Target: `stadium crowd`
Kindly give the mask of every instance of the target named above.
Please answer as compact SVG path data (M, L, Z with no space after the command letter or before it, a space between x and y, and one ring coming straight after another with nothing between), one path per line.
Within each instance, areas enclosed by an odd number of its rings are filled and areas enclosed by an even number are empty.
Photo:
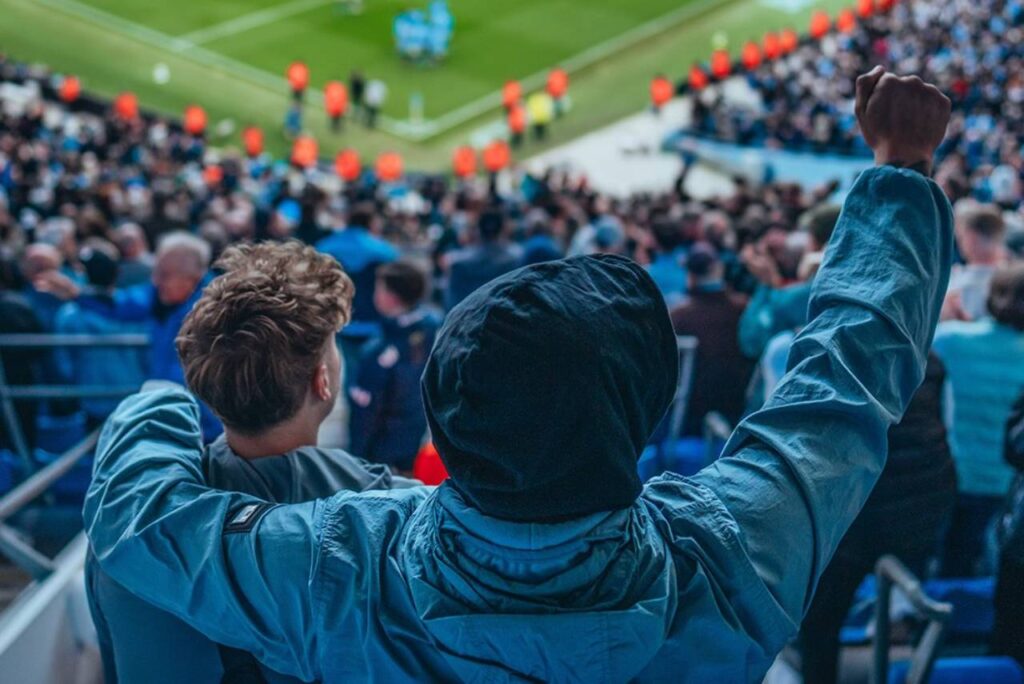
M502 182L480 183L424 174L381 183L368 171L356 182L342 184L331 171L211 149L172 122L148 116L127 121L103 110L67 106L54 97L52 75L0 58L0 86L16 87L20 96L0 98L0 277L0 331L78 333L147 332L152 342L148 352L86 348L55 355L3 355L8 379L14 383L141 384L144 379L187 381L175 342L188 316L219 273L230 273L240 244L298 241L338 260L355 287L350 311L330 315L350 319L340 332L352 454L391 467L380 472L410 475L428 433L419 381L445 314L487 283L518 268L582 254L624 255L645 269L670 307L674 332L698 338L693 386L682 436L700 436L705 415L717 411L733 424L761 405L784 373L796 333L807 324L813 284L839 216L832 182L810 191L787 183L753 185L738 179L729 195L700 200L688 195L685 170L672 192L616 200L563 173L517 171ZM925 380L904 419L889 434L889 461L875 490L821 580L800 638L807 681L835 681L839 630L858 585L880 555L893 552L919 574L973 575L1000 572L999 598L1014 606L1024 571L1024 529L1003 529L1000 557L987 553L986 536L1014 488L1014 466L1021 457L1005 439L1013 405L1024 392L1024 267L1012 247L1021 224L1016 100L1010 95L1019 61L1003 34L1019 31L1015 3L908 3L813 54L805 46L787 62L764 68L754 76L770 114L751 118L713 108L697 119L705 131L747 142L821 143L823 148L854 149L853 77L878 55L902 71L922 71L955 95L951 134L942 148L936 178L953 203L957 258ZM1020 611L1003 609L997 615L996 647L1023 660ZM57 414L81 411L90 425L99 425L115 406L109 400L85 400L80 406L54 401L38 410ZM201 393L206 441L217 438L229 398ZM995 178L1004 165L1012 166L1012 190L985 192L983 178ZM27 404L19 409L30 440L38 417ZM915 22L918 31L893 31L885 22ZM361 480L354 488L379 488Z
M757 98L756 106L742 100L722 98L720 87L712 86L695 98L693 129L697 133L743 144L855 155L870 154L858 133L853 101L852 79L878 63L900 73L914 73L941 88L954 103L949 135L939 151L936 177L955 198L971 193L980 199L1015 208L1021 201L1021 150L1024 145L1024 5L1016 0L910 0L857 22L850 32L831 32L820 40L805 40L793 54L763 64L745 75Z

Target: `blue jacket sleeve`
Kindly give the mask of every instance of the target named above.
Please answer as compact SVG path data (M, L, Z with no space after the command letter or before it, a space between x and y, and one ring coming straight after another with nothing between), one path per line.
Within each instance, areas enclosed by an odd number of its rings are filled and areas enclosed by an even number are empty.
M307 681L319 678L312 582L318 563L318 538L325 501L275 507L247 495L211 490L203 483L198 405L183 390L162 390L128 397L108 421L97 449L93 480L87 494L84 511L85 527L98 562L109 575L147 601L177 615L218 643L251 651L264 665ZM251 524L235 531L228 524L239 520L252 505L258 507Z
M730 569L719 568L731 606L747 606L748 630L771 648L780 648L789 634L780 633L780 623L795 631L812 596L816 583L874 486L887 458L887 428L898 421L922 379L952 261L952 219L949 204L936 184L912 171L878 167L863 173L848 196L823 265L814 283L810 306L811 321L795 339L788 361L788 371L763 408L739 424L721 459L689 481L665 480L649 485L646 496L666 512L672 530L692 529L694 520L684 520L678 502L693 499L696 491L716 512L700 523L718 528L730 564L752 567L762 584L755 587L727 586Z

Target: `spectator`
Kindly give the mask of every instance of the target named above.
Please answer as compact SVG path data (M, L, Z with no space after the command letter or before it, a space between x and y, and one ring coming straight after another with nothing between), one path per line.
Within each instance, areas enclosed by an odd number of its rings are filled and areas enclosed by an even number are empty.
M351 403L350 426L350 451L374 463L384 463L400 473L411 473L414 460L424 441L426 427L419 381L440 323L439 318L423 305L428 293L427 273L412 261L400 260L378 268L374 297L375 307L383 318L381 334L363 349L357 378L349 391Z
M647 269L663 293L670 307L680 303L686 294L688 286L687 274L683 264L686 257L686 250L681 229L678 222L665 217L653 221L651 228L655 246L654 256Z
M23 293L30 304L45 332L53 332L57 313L64 301L60 293L55 293L51 285L65 280L61 275L62 258L58 248L44 243L36 243L28 246L22 259L21 270L26 283Z
M83 243L78 259L85 271L87 283L76 300L64 304L58 311L55 321L55 331L60 334L106 335L145 332L142 324L125 322L118 319L114 295L115 285L119 277L120 254L112 244L98 238L91 238ZM121 387L140 387L146 378L145 359L140 349L95 346L57 350L57 360L63 377L72 384L92 386ZM86 398L81 401L89 430L99 427L121 400L114 398Z
M744 412L747 390L754 364L741 353L738 343L739 320L746 305L746 298L729 291L724 282L724 267L713 247L707 243L697 243L690 251L686 262L689 284L687 301L672 310L671 317L676 334L696 337L698 344L689 403L683 428L685 436L700 436L703 432L703 419L706 414L713 411L721 413L732 424L738 422Z
M11 258L0 260L0 334L14 334L43 333L43 327L19 286L17 270ZM40 383L43 372L40 352L29 350L4 350L2 355L4 376L9 385L30 385ZM20 427L25 440L25 447L31 451L35 448L37 429L36 420L39 406L34 402L16 402L15 409ZM0 421L0 447L13 450L17 447L6 422Z
M926 575L927 565L939 544L956 496L956 472L947 442L943 416L942 397L945 372L937 357L930 355L925 377L900 423L890 428L888 438L888 458L879 481L864 507L843 539L821 578L800 630L801 673L806 684L827 684L838 681L840 630L853 603L855 593L865 577L873 573L876 562L884 555L895 555L918 577Z
M199 299L205 286L209 282L210 248L204 241L187 233L173 233L164 237L158 245L152 278L155 297L150 312L151 359L149 372L151 378L183 383L184 376L174 343L185 318Z
M149 250L145 234L138 224L129 222L121 225L114 232L114 241L121 255L116 286L120 288L132 287L150 282L153 268L153 257Z
M387 469L364 463L343 452L316 448L317 430L339 395L339 360L333 334L348 318L353 287L336 262L308 247L291 244L233 248L218 265L226 274L206 290L183 326L179 344L190 387L225 421L225 433L203 451L203 470L211 487L242 493L271 503L297 503L347 490L362 491L411 484L391 477ZM216 644L169 613L136 597L102 571L92 552L86 562L86 587L107 681L168 683L215 681L299 681L261 666L252 654Z
M943 571L947 576L970 576L987 567L982 558L987 529L1005 497L1012 479L1012 469L1004 462L1002 437L1013 401L1024 389L1024 263L997 270L992 280L988 306L991 317L971 322L950 321L940 324L933 346L947 368L952 405L947 411L949 418L950 446L958 471L959 493L946 543Z
M988 314L986 308L991 280L997 268L1006 264L1008 255L1004 242L1005 226L1001 211L993 205L983 205L969 199L959 201L955 208L957 245L964 264L954 268L944 310L944 320L977 320Z
M903 413L924 377L926 356L946 290L953 249L951 209L938 186L904 163L925 170L946 128L950 103L934 88L877 70L858 80L861 121L881 167L863 173L852 189L811 298L809 322L792 347L789 372L766 407L744 420L721 459L691 478L666 476L641 486L635 461L673 398L678 352L663 298L646 271L622 257L599 256L544 263L509 273L477 290L451 313L440 332L423 377L424 402L433 441L452 477L432 493L348 494L306 505L263 506L242 495L212 490L203 480L195 406L186 394L172 391L134 397L123 404L100 446L84 513L87 534L103 570L141 597L158 601L212 637L256 650L268 664L309 681L530 679L759 681L800 622L822 571L872 490L884 463L887 431ZM249 505L236 533L223 531ZM886 364L876 363L876 350L886 350Z
M372 303L377 270L381 265L395 261L399 255L397 250L389 243L379 237L378 220L372 204L364 202L355 205L349 213L347 224L315 244L318 250L332 256L340 263L355 285L355 295L352 308L352 322L341 331L341 341L345 364L346 384L349 387L358 373L359 349L370 339L379 334L381 317Z
M480 216L477 225L477 244L464 248L449 255L448 260L449 279L445 299L446 308L451 309L481 286L497 277L518 267L522 260L522 252L517 246L509 244L506 240L506 228L504 215L498 209L489 209Z
M992 637L992 651L996 654L1011 656L1024 666L1024 612L1020 609L1024 601L1024 393L1015 402L1006 429L1005 454L1006 462L1016 470L1015 480L1006 502L1004 513L999 519L998 536L1000 549L997 582L994 597L995 616Z
M780 257L771 253L769 241L764 237L760 242L748 244L741 256L747 268L759 281L756 291L740 321L739 336L740 346L747 358L758 359L770 339L780 332L801 327L806 322L808 298L811 290L811 280L788 284L779 261ZM823 252L838 219L839 213L836 207L824 204L805 217L804 226L808 237L811 254Z

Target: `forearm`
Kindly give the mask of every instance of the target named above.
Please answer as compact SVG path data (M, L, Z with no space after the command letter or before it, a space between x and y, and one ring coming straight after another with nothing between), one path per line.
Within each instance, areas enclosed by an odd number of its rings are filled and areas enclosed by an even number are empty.
M228 526L247 506L264 504L251 496L212 490L203 481L198 406L183 390L165 390L136 395L125 401L110 419L98 444L94 477L85 501L84 519L91 546L103 570L134 593L181 618L217 642L251 651L264 663L277 670L312 678L306 638L293 622L277 611L278 602L306 590L310 560L314 556L313 503L260 511L261 543L246 534L228 534ZM287 538L277 549L266 542L266 536ZM274 577L288 576L298 581L271 584ZM290 599L308 611L309 601Z
M851 192L813 290L810 308L811 321L796 339L789 356L788 372L764 407L741 424L725 449L725 457L697 477L717 493L740 525L748 555L786 612L798 620L816 583L843 535L865 502L886 460L888 426L898 421L923 378L927 355L946 286L952 251L951 211L939 188L914 172L875 168L863 174Z

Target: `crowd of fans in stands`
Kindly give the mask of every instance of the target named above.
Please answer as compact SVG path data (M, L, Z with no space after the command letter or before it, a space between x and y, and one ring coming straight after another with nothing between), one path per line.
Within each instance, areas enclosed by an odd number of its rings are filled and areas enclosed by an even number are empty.
M983 200L1013 206L1020 203L1024 131L1024 5L1017 0L914 0L896 3L892 11L876 14L858 23L852 33L831 32L821 41L806 41L791 55L764 64L746 76L760 103L755 107L722 98L718 87L711 87L695 99L693 131L741 144L843 154L870 155L858 134L853 101L853 79L879 63L898 73L912 73L940 87L954 102L948 138L940 149L937 176L961 192L972 192Z
M323 169L298 169L264 156L251 158L211 149L170 122L148 117L127 123L103 112L67 107L54 100L49 75L0 58L0 87L18 88L19 97L0 98L0 332L149 333L150 352L89 348L49 356L4 354L9 381L126 385L156 378L184 381L174 344L180 324L215 271L218 254L236 241L300 240L336 257L356 284L352 321L341 333L354 453L410 472L426 431L417 381L443 313L488 280L523 265L579 254L618 253L644 264L667 299L676 332L698 338L696 371L683 435L699 436L704 415L715 410L734 423L765 397L782 373L793 332L805 324L810 285L838 216L831 183L811 192L790 184L750 185L739 180L730 195L697 201L687 193L685 172L672 192L615 200L559 172L515 173L508 183L454 182L442 176L412 176L399 183L378 183L370 174L345 186ZM835 669L838 629L858 583L881 553L898 553L921 574L945 537L945 572L961 576L995 569L984 553L985 532L1002 506L1014 473L1003 460L1003 435L1012 404L1024 390L1024 271L1013 249L1021 224L1019 178L1024 75L1019 49L1021 6L1014 2L957 2L902 2L894 12L760 70L751 78L765 99L767 114L750 115L713 106L698 115L699 129L740 141L854 151L855 130L849 100L854 76L875 60L887 61L900 71L923 71L955 96L955 113L938 178L955 204L959 258L925 384L903 424L890 435L891 458L881 484L825 577L804 641L806 666L826 681ZM52 401L42 412L83 412L90 426L101 423L113 404L96 398L74 406ZM28 404L19 410L30 441L37 418ZM212 413L203 424L210 438L219 431Z

